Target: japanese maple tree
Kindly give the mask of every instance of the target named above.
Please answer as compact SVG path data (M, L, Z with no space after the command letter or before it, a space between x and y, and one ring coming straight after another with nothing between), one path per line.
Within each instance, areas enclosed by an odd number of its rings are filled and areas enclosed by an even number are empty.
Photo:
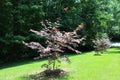
M54 70L58 68L57 67L56 62L61 62L60 58L63 58L63 60L70 61L68 57L65 56L65 55L61 57L60 53L62 53L67 49L75 52L76 53L81 53L80 51L75 49L84 39L85 38L81 38L81 36L77 34L77 31L81 30L83 28L83 24L78 25L78 27L74 30L72 32L60 31L59 28L59 20L57 20L57 21L53 23L48 21L44 22L42 20L41 24L43 27L44 28L40 31L38 31L31 29L30 30L30 31L38 35L46 38L47 39L46 43L47 45L46 47L40 44L43 42L39 43L37 42L33 42L27 43L23 41L23 44L31 48L32 49L37 49L40 53L38 57L35 57L35 59L40 59L38 58L46 57L47 55L48 59L48 64L44 64L41 66L45 67L50 70ZM46 22L47 24L47 25L45 24ZM51 64L52 66L52 67L50 66Z

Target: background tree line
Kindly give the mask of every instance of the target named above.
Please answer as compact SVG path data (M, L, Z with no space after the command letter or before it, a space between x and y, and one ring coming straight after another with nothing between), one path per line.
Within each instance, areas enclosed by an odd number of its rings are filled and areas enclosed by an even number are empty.
M42 28L41 24L39 23L43 20L48 20L52 22L57 21L54 19L61 18L60 24L59 26L61 30L71 31L81 23L84 23L84 29L78 33L82 34L86 38L86 42L84 46L80 46L83 47L85 51L86 50L93 48L91 40L98 36L103 37L109 36L112 40L120 40L119 35L120 37L120 18L119 20L120 14L120 4L118 4L120 1L118 0L0 0L0 61L1 63L5 61L5 62L18 60L25 59L30 59L37 55L37 54L37 52L30 49L26 47L20 42L25 41L36 41L41 42L45 41L45 39L41 37L36 36L36 35L29 32L29 29L41 30ZM35 53L36 53L36 54L32 54Z

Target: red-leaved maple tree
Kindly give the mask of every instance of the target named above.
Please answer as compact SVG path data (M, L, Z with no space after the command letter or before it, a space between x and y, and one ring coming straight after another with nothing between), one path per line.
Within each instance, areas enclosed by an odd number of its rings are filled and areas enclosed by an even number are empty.
M56 61L61 62L60 60L61 56L59 55L62 53L67 49L75 52L76 53L81 53L80 51L75 49L84 39L85 38L81 38L81 36L77 34L77 31L81 30L83 28L83 24L78 25L78 27L74 30L72 32L60 31L58 26L59 22L59 20L55 22L54 23L46 21L47 25L42 21L41 24L43 27L44 28L40 31L38 31L31 29L30 30L30 31L38 35L46 38L47 39L46 44L47 44L46 48L44 45L41 45L42 42L38 43L39 42L33 42L27 43L23 41L23 44L31 48L32 49L37 49L40 54L37 58L36 56L35 59L40 59L38 58L46 57L47 55L48 59L48 64L41 65L43 66L50 70L55 70L57 67L56 62L58 62ZM69 60L65 55L61 58L64 58L63 60L65 60L69 61ZM52 67L48 66L51 65L52 65ZM51 25L54 24L54 26Z

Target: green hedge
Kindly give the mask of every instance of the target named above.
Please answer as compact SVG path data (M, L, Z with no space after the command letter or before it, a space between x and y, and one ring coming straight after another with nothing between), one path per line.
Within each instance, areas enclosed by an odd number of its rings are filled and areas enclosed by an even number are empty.
M115 24L109 24L111 23L111 19L116 18L113 16L112 18L111 15L115 15L114 10L109 4L109 3L111 0L106 1L92 0L48 0L0 0L0 62L4 61L8 62L10 61L14 61L22 59L30 59L37 55L38 54L32 54L37 52L26 47L21 43L23 40L28 42L30 41L34 41L41 42L45 45L43 42L45 39L34 34L29 32L29 29L41 30L42 28L42 26L40 24L41 21L46 19L52 22L56 21L55 19L60 17L62 19L60 22L60 29L63 30L70 31L75 29L81 22L84 23L84 29L80 32L77 33L82 34L82 36L85 36L87 40L85 46L82 46L88 49L92 49L92 44L91 40L95 38L96 36L96 34L106 33L107 32L111 35L109 26L110 27L111 27ZM115 6L116 13L118 13L117 8L119 6ZM107 13L106 14L106 9L109 12ZM65 8L68 7L68 8L66 11ZM114 34L114 31L111 33ZM117 21L119 22L118 18ZM117 37L114 35L113 35L113 36Z
M32 57L38 55L33 53L36 53L36 51L34 51L24 46L22 43L23 40L28 42L31 41L36 41L41 42L45 41L45 39L38 36L29 32L29 29L41 30L42 28L41 24L40 26L40 21L45 20L55 21L56 18L61 17L61 29L65 29L68 31L69 31L75 28L80 22L79 10L76 10L77 5L74 0L65 0L67 1L61 0L62 1L55 0L51 2L50 0L0 0L0 38L0 62L4 62L16 61L22 59L27 59L34 58ZM68 12L64 10L65 6L66 8L68 6L69 8ZM74 5L75 3L76 5ZM67 5L71 5L69 6ZM45 45L44 43L43 45ZM77 14L74 14L75 13ZM76 16L77 15L79 16ZM72 26L74 27L71 27Z

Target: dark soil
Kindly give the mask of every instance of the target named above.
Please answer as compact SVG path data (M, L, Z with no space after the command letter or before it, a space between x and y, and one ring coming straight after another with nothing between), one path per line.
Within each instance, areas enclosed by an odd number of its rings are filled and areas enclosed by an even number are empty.
M66 71L60 69L56 69L52 70L53 69L48 69L46 70L34 75L30 75L28 80L55 80L53 79L58 78L64 76L66 73Z
M94 54L94 56L101 56L101 54Z

